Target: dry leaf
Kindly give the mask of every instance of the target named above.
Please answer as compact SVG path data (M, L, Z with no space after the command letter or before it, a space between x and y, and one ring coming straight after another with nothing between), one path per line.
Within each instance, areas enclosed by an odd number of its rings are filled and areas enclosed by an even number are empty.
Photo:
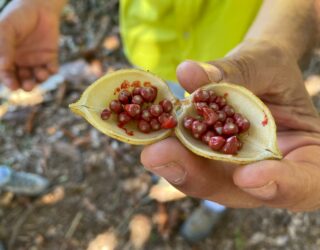
M90 67L90 72L97 77L101 77L104 73L103 67L101 61L99 60L93 60L90 64L89 69Z
M153 185L150 190L149 193L149 197L158 201L159 202L167 202L180 199L185 197L186 195L174 187L168 182L163 178L160 178L160 179L157 184Z
M56 186L53 191L41 197L43 198L40 199L40 203L47 205L51 205L56 203L64 199L65 195L65 190L63 186Z
M150 236L151 230L152 228L150 219L146 216L141 214L136 214L131 220L129 225L130 231L130 241L134 248L137 249L143 249L143 247L149 238Z
M169 220L169 216L165 204L161 203L158 203L158 208L156 213L154 214L153 219L154 222L157 226L158 231L164 239L167 239L169 235L168 224Z
M118 243L117 238L114 232L110 231L107 231L107 232L97 235L95 239L94 239L90 242L88 247L87 250L114 250L116 247Z
M320 94L320 76L314 75L309 77L308 77L306 81L305 80L305 85L308 92L311 96L316 96L314 95Z
M12 201L14 197L14 193L10 192L6 192L0 196L0 205L3 206L8 206Z
M118 49L120 47L120 43L119 39L117 35L112 35L108 36L104 41L103 44L104 48L105 48L110 51L114 51Z

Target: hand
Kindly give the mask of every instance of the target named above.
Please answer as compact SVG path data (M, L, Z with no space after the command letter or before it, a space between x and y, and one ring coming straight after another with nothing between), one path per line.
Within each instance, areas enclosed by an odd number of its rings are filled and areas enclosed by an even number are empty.
M56 72L58 68L58 48L59 26L59 15L60 10L56 4L61 0L55 1L31 0L14 0L8 5L0 15L0 83L4 84L12 90L22 88L27 91L33 90L37 83L42 82L47 79L50 75Z
M304 86L302 77L296 61L285 49L264 41L246 41L238 47L224 59L207 64L203 64L190 61L184 62L178 66L177 75L180 83L187 91L191 92L203 85L212 82L231 82L245 86L261 98L269 107L276 121L278 128L278 143L284 157L281 161L267 160L242 166L210 160L196 156L189 151L175 138L169 138L145 148L142 153L141 160L147 169L165 178L179 190L191 196L215 201L230 207L244 207L249 208L261 206L284 208L295 211L320 209L320 119L312 104Z

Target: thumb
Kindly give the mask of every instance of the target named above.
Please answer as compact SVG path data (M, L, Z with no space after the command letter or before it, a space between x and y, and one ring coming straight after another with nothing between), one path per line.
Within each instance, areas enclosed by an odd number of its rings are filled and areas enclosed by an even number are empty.
M15 90L19 88L19 84L15 73L15 65L14 60L15 50L14 43L15 45L14 36L14 32L4 25L0 25L0 83L4 84L5 85L9 88L13 90Z
M238 59L232 56L208 63L206 63L188 60L181 63L177 68L177 77L180 83L188 92L192 92L197 89L203 85L214 82L214 83L225 82L234 83L242 85L250 89L254 92L257 91L253 88L256 86L249 86L250 83L251 73L254 69L254 65L250 65L245 59Z

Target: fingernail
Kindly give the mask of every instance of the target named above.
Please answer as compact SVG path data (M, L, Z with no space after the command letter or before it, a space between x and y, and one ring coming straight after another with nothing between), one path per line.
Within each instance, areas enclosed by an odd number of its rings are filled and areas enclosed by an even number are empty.
M218 82L222 81L223 76L221 70L219 69L215 66L207 63L201 62L196 62L204 71L207 75L209 80L212 82L214 82L218 83Z
M175 162L171 162L165 165L154 167L151 169L150 170L154 173L163 177L169 182L176 185L182 184L184 181L186 176L186 172L184 168L182 166Z
M265 185L261 187L253 188L242 188L242 190L251 195L259 199L266 200L270 200L274 198L277 192L278 186L277 188L277 184L273 181L271 181Z

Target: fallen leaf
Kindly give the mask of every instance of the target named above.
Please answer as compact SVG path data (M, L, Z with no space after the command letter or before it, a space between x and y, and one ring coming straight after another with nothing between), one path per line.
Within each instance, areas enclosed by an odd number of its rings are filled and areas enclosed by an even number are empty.
M153 219L154 223L157 225L157 229L158 231L164 239L167 239L169 235L168 227L169 217L166 205L163 203L158 203L157 206L157 212L154 214Z
M312 75L306 79L305 84L307 90L309 94L309 95L313 96L318 95L320 94L320 76Z
M53 191L41 197L40 202L41 203L47 205L51 205L56 203L64 199L65 195L65 190L63 186L56 186Z
M157 184L153 185L150 190L149 193L149 197L158 201L159 202L167 202L180 199L185 197L186 195L174 187L168 182L163 178L160 178L160 179Z
M143 249L144 246L148 240L150 236L151 230L152 228L150 219L145 215L141 214L136 214L131 220L129 225L130 231L130 242L134 248L135 249Z
M106 38L103 43L104 48L105 48L110 51L114 51L118 49L119 49L120 45L120 43L119 39L117 35L111 35L107 37Z
M11 192L6 192L0 196L0 205L3 206L8 206L12 201L14 197L14 194Z
M87 250L111 250L115 249L118 243L117 238L114 232L112 231L108 231L95 236L97 237L90 242L88 247Z

